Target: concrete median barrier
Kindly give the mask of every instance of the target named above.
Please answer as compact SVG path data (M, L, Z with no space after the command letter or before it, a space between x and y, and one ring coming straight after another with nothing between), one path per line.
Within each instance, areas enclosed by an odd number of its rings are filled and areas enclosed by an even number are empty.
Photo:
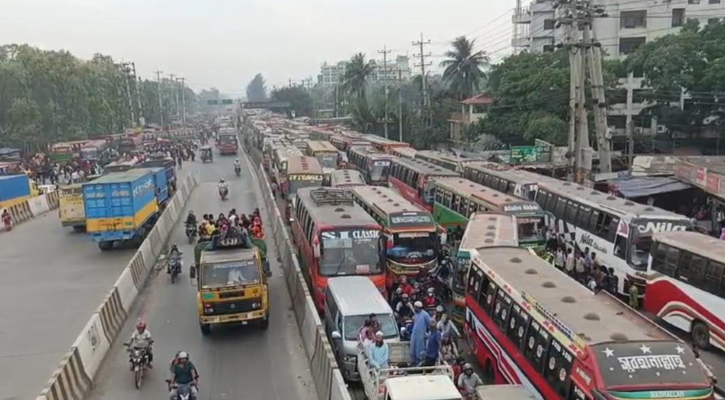
M91 390L95 376L106 355L119 335L138 295L142 290L152 271L173 228L198 181L195 176L191 175L184 180L180 189L163 213L161 217L124 269L115 283L72 345L69 353L63 359L37 400L81 400Z
M50 209L47 199L47 193L46 195L42 195L31 198L27 200L32 215L36 217L43 214L48 212Z
M263 168L257 164L253 164L259 179L265 203L272 206L267 211L267 217L272 227L272 238L280 256L280 262L285 276L285 280L291 299L296 320L305 349L319 400L352 400L338 366L330 343L306 282L291 239L288 233L285 219L275 205L268 177Z

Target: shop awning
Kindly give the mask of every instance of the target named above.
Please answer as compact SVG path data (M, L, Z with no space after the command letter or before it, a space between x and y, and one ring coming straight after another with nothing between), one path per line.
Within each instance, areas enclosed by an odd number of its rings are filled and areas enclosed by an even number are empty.
M610 181L609 182L614 188L626 198L635 198L689 189L693 187L672 177L632 177L630 178L622 178Z

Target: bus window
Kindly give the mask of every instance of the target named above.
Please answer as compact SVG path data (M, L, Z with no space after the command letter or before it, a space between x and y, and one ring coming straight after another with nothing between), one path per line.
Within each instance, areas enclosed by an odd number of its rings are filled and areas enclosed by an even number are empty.
M580 210L577 217L576 225L585 230L591 232L591 228L589 224L590 221L591 207L580 205Z
M561 398L565 398L569 392L571 383L570 374L572 366L573 357L556 339L552 339L551 345L548 352L546 363L544 370L544 374L547 380L554 390L558 393Z
M550 337L545 328L541 328L538 323L532 321L527 337L527 341L524 354L536 371L540 373L542 370Z
M662 243L657 243L653 253L652 269L656 271L664 273L664 269L666 256L666 253L668 246Z
M537 196L536 197L535 201L540 205L542 209L545 209L546 200L548 196L547 197L548 194L544 192L539 192Z
M528 326L529 316L521 307L514 303L512 310L512 314L508 324L507 335L518 348L521 349L524 343L526 327Z
M490 280L486 289L485 301L484 310L490 315L492 314L491 313L493 302L497 288L496 284L491 281Z
M562 219L565 217L565 213L566 205L567 200L561 197L560 196L557 200L557 201L554 214L558 219Z
M494 305L493 319L502 330L505 331L507 326L508 318L510 315L510 309L512 301L510 297L505 294L502 289L497 292L495 300Z
M663 268L663 273L669 276L675 276L679 260L680 254L680 250L676 248L670 247L667 250L665 261Z
M474 298L478 303L480 294L481 284L483 280L483 272L478 269L471 269L469 274L468 289L468 294Z
M702 285L705 273L705 267L706 259L688 252L682 252L677 270L677 278L694 286L698 287Z
M720 283L723 277L723 265L719 263L714 262L710 261L706 268L705 278L704 282L703 289L713 294L718 295L720 288Z
M579 207L578 203L570 201L569 200L566 211L566 216L565 220L569 223L570 223L576 226L576 222L577 212Z

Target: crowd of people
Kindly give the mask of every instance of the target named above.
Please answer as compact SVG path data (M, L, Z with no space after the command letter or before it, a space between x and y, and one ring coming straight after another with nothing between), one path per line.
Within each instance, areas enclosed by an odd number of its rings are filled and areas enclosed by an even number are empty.
M235 208L230 210L228 214L221 213L216 217L211 213L202 215L202 221L198 221L192 209L188 215L185 224L197 227L198 236L200 241L208 241L215 236L228 237L226 236L242 237L245 243L248 236L257 239L263 239L265 238L260 212L257 207L251 214L238 214Z

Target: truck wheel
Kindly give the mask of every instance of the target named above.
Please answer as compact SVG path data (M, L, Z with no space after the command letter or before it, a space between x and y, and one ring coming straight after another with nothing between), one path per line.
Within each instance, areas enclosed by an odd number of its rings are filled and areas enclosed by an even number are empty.
M700 321L696 321L693 325L691 334L692 338L694 344L701 349L707 350L710 346L710 334L708 326L704 323Z
M102 241L98 243L98 246L101 251L108 251L112 249L113 245L113 241Z
M203 335L206 336L210 334L211 332L211 326L210 324L206 324L200 323L200 329Z
M260 321L260 325L261 329L266 330L268 330L267 329L269 325L269 315L266 316L268 317L266 317Z
M73 226L73 228L74 232L81 233L85 231L85 226Z

